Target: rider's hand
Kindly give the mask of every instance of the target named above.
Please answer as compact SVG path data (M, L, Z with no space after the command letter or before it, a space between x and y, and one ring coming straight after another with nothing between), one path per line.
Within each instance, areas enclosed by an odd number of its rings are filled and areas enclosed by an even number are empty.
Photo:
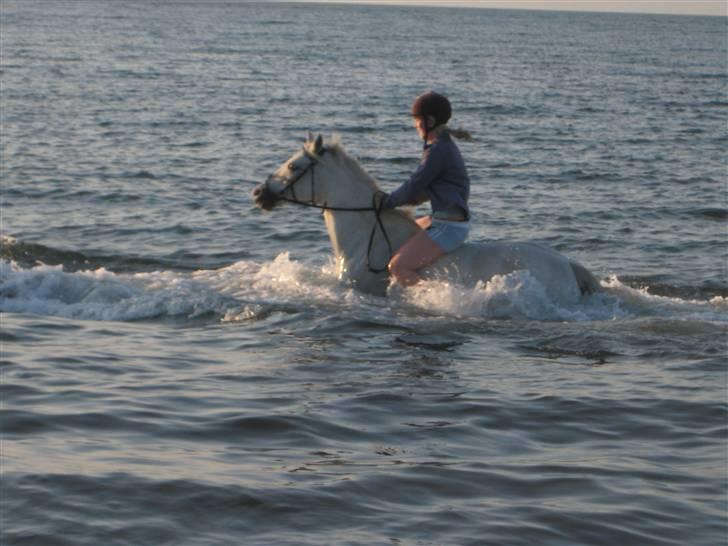
M381 210L384 202L387 199L388 195L387 193L381 191L377 191L374 195L373 200L373 207L377 210Z

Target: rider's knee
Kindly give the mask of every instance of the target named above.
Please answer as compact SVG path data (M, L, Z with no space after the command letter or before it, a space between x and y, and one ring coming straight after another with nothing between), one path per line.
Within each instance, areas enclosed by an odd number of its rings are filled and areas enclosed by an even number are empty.
M392 276L396 279L400 279L405 278L410 276L412 272L406 265L404 260L399 255L395 255L390 261L388 265L388 270L391 276Z
M389 273L396 282L404 286L411 286L419 282L420 277L415 270L408 266L408 263L399 256L395 256L390 261L388 265Z
M390 260L387 267L389 274L396 277L397 273L401 271L401 262L398 255L394 255Z

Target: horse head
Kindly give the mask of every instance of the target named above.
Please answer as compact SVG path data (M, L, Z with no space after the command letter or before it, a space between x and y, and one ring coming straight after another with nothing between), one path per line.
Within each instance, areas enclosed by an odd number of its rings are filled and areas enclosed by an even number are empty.
M302 149L295 153L286 161L263 183L257 186L252 192L252 196L257 206L264 210L271 210L281 201L295 202L300 204L321 205L319 194L324 188L322 179L316 177L316 168L327 149L323 143L323 139L321 135L315 138L310 133Z

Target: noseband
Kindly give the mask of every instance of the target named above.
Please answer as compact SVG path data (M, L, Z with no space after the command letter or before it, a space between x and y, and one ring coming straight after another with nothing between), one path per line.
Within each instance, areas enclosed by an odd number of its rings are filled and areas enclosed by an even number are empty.
M322 156L328 149L322 148L318 156L312 154L304 148L302 153L309 159L309 164L294 178L277 177L273 174L265 183L276 177L283 183L284 187L276 196L280 200L299 205L326 211L359 212L375 212L375 221L370 234L367 251L367 267L370 272L377 274L387 271L387 265L380 268L372 267L370 259L377 228L381 230L388 247L390 257L388 263L394 253L392 244L381 218L384 200L382 198L377 204L377 195L386 195L380 191L375 192L372 198L372 205L367 207L339 207L329 206L325 201L322 205L315 202L315 168L318 163L318 157ZM311 201L302 201L297 199L294 186L309 172L311 173ZM284 195L287 190L291 191L291 198Z
M309 161L308 165L296 177L291 179L287 178L279 177L279 180L283 183L284 187L277 195L278 199L296 204L319 208L323 208L316 204L314 199L315 193L315 168L318 163L318 157L310 153L304 147L303 153ZM311 174L311 198L309 202L299 201L295 192L295 184L301 180L310 172ZM293 198L288 198L283 193L289 189ZM326 150L324 147L319 154L319 156L325 154ZM275 175L271 175L270 179L275 178Z

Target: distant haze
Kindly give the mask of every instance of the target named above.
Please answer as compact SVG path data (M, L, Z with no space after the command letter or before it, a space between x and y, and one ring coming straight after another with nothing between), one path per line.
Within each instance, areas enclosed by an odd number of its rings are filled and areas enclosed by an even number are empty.
M728 0L296 0L300 1L314 1L332 3L374 4L391 5L409 5L492 8L509 9L584 11L641 13L651 13L724 16L728 15Z

